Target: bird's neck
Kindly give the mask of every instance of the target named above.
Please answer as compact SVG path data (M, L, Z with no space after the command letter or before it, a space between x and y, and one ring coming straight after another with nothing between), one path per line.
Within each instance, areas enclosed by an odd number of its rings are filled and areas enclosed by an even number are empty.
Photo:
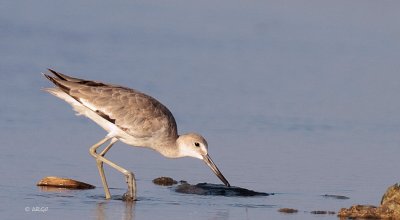
M178 158L182 157L181 152L178 146L176 141L168 141L170 142L165 142L158 145L156 150L164 156L168 158Z

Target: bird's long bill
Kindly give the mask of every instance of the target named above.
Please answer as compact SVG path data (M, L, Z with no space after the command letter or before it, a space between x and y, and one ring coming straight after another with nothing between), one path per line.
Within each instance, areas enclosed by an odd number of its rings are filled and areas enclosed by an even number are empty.
M204 156L203 155L203 160L211 169L224 184L229 187L230 185L229 183L217 167L208 154Z

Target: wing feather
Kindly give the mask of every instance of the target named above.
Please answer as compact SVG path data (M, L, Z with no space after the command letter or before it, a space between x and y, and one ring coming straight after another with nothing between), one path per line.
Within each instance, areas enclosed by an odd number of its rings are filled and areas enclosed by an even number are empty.
M161 140L164 138L168 139L177 137L177 128L175 120L170 111L161 103L152 97L138 91L125 87L69 77L65 75L61 75L61 77L56 78L46 75L52 82L66 93L81 103L95 112L102 117L113 123L127 133L137 138L146 138L155 137Z

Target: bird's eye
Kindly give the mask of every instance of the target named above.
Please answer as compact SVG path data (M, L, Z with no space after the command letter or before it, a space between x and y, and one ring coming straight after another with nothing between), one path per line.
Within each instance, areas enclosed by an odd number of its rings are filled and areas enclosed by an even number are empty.
M201 145L197 142L195 142L195 146L198 147Z

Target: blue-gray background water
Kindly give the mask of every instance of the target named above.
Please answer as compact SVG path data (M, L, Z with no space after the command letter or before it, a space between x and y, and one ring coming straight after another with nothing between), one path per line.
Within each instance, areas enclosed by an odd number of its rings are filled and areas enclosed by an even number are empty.
M400 18L398 1L114 1L40 1L0 1L0 163L0 215L6 219L47 219L62 218L91 219L255 219L265 218L284 219L337 218L333 215L314 216L308 212L315 210L338 210L356 203L377 205L387 187L399 181L400 129ZM106 132L84 117L77 117L66 103L39 90L51 84L40 75L48 67L79 77L125 85L152 95L169 107L175 116L180 133L197 131L208 139L210 154L231 184L259 191L278 193L271 197L248 198L185 195L177 194L168 188L152 185L151 180L159 175L192 182L220 182L203 162L190 158L170 160L150 150L118 144L107 154L108 158L136 173L139 201L134 205L117 200L105 201L95 162L88 152L89 147L105 136ZM42 192L35 184L39 179L52 175L73 178L99 186L95 190ZM123 175L106 166L106 173L113 195L122 195L126 188ZM295 216L282 214L276 211L283 206L300 210ZM322 194L336 194L351 197L347 200L323 199ZM42 211L31 211L34 207L47 208Z

